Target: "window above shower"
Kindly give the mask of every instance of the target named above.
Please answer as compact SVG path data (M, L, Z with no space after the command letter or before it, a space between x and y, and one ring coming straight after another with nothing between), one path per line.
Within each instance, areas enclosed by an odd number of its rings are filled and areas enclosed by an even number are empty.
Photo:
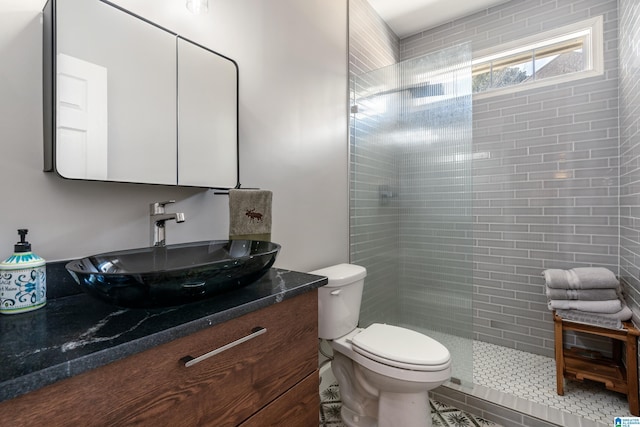
M515 92L521 90L565 82L603 74L603 17L594 18L511 42L475 53L472 63L472 86L475 99Z

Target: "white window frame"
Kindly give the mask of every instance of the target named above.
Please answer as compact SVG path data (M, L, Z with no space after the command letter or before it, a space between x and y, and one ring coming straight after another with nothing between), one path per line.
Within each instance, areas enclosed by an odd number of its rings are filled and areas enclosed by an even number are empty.
M572 38L579 34L588 34L585 46L585 70L531 81L500 88L491 88L486 91L473 93L473 99L480 99L503 95L580 79L602 75L604 71L603 40L603 17L599 16L582 21L494 47L473 53L472 67L483 63L529 50L538 49L542 47Z

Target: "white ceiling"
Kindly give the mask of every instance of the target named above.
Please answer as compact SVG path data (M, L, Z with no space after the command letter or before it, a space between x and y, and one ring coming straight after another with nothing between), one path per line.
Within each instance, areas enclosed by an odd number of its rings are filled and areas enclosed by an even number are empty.
M404 38L422 31L471 14L507 1L509 0L367 0L400 38Z

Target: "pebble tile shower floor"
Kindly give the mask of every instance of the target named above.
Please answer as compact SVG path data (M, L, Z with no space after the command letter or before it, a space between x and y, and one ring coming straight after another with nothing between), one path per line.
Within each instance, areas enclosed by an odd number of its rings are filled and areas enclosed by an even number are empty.
M600 383L565 381L565 396L556 395L556 384L555 361L551 358L474 340L473 345L473 369L474 383L481 386L533 402L586 418L606 426L612 425L613 417L630 417L627 399L624 395L606 390ZM431 400L433 427L499 426L492 422L435 401ZM334 384L321 393L320 427L344 427L340 420L340 401L338 385Z

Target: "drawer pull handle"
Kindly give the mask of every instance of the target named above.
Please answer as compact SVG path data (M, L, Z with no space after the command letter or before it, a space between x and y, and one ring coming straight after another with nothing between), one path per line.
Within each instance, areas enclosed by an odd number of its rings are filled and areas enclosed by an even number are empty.
M239 339L229 343L223 346L197 357L186 356L180 360L184 362L185 367L189 367L194 365L204 360L221 353L236 346L252 339L267 332L267 329L263 327L257 327L252 329L252 333Z

